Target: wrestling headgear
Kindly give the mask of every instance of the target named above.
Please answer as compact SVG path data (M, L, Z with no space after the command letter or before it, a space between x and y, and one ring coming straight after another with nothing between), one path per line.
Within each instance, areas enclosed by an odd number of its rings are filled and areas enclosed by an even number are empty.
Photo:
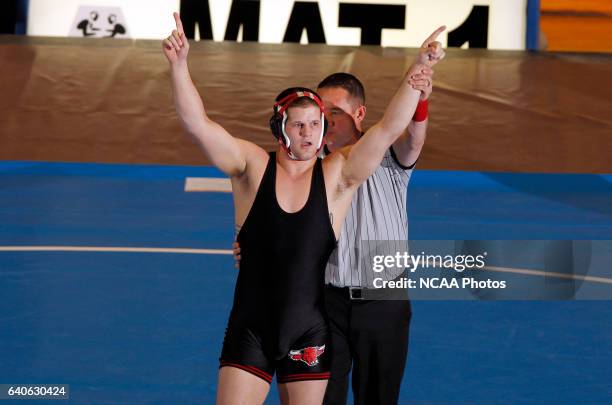
M327 122L324 115L324 106L319 96L312 90L299 87L286 90L281 94L282 98L278 98L273 108L274 113L270 120L270 128L274 136L281 141L281 144L291 159L295 160L298 158L291 152L291 142L285 131L285 126L287 119L287 109L297 100L303 97L307 97L313 100L319 107L321 114L321 130L320 137L316 146L318 152L323 145L323 140L327 130Z

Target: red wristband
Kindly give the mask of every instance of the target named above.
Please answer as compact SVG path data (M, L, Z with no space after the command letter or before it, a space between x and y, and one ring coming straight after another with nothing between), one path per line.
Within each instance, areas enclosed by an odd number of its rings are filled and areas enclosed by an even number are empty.
M421 122L427 119L428 117L428 100L423 100L418 103L415 113L413 117L413 121L417 122Z

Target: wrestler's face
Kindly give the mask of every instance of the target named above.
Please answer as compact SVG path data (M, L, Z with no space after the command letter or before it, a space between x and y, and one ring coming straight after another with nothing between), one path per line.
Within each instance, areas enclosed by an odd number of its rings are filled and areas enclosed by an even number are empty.
M287 119L285 127L285 131L290 140L291 152L300 160L309 160L316 156L317 150L322 128L321 113L318 106L307 104L309 105L292 107L287 109Z
M365 107L355 98L350 95L347 90L340 87L324 87L317 90L325 106L325 113L328 123L328 128L326 138L326 143L332 146L340 147L354 143L359 137L361 130L361 124L365 116Z

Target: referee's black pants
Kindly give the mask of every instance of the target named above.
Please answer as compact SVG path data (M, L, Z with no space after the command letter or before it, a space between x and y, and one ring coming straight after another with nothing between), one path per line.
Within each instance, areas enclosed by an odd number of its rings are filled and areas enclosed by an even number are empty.
M397 404L408 351L409 326L411 317L411 306L405 290L397 291L393 293L397 299L389 300L351 300L347 289L334 288L328 285L325 290L326 307L332 336L332 352L331 375L327 388L324 401L324 405L345 405L347 400L350 370L352 365L352 386L355 405L386 405Z

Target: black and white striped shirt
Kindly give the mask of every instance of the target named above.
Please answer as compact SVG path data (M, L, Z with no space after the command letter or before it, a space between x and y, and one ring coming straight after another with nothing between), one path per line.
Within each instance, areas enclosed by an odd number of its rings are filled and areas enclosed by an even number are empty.
M399 276L404 271L396 269L379 273L374 273L371 266L374 255L393 255L397 252L408 252L408 225L406 199L408 185L414 166L406 167L399 163L391 147L385 154L381 163L372 175L360 186L355 195L342 228L337 248L333 251L327 264L325 277L326 283L339 287L360 287L373 288L373 279L378 276L384 280L391 280Z

